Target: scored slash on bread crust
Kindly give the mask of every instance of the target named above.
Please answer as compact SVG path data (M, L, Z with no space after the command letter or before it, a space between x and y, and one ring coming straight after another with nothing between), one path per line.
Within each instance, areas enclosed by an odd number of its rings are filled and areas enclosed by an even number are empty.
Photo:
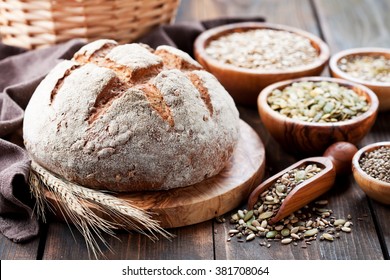
M25 145L30 155L36 162L62 177L88 187L118 191L128 191L169 189L194 184L219 173L230 159L239 137L239 118L237 110L232 99L216 79L187 54L170 46L161 46L154 50L145 44L133 44L119 45L113 40L98 40L83 47L74 56L73 61L63 61L52 70L37 88L26 110L24 126Z

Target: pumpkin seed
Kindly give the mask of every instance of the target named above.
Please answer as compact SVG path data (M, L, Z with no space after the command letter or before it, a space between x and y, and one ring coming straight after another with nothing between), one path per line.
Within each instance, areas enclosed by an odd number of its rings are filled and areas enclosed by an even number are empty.
M276 234L277 236L277 231L275 230L273 230L266 233L266 238L275 238Z
M259 215L259 219L263 220L266 219L267 219L273 216L274 213L270 211L266 211L268 212L265 212Z
M247 221L253 217L253 211L251 210L249 211L245 214L245 215L243 219L245 220L243 221Z
M348 88L337 83L329 82L314 82L308 81L306 82L296 82L286 87L282 90L277 89L271 92L267 99L269 106L274 110L287 117L309 122L336 122L351 119L362 114L367 111L369 106L366 98L357 94L354 90Z
M307 173L303 170L300 170L296 172L295 175L295 181L298 182L305 180L306 174Z
M281 230L281 235L285 237L290 235L290 230L286 228L285 228Z
M259 231L258 230L257 228L251 225L250 224L247 228L255 232Z

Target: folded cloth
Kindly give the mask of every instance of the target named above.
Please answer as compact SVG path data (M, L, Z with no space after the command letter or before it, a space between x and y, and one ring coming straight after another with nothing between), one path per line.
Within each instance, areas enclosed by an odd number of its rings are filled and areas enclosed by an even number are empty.
M42 49L28 51L18 48L4 45L0 41L0 180L0 232L5 236L15 242L21 242L29 240L37 236L39 232L39 222L33 211L34 202L30 194L27 182L30 165L30 161L26 152L23 147L22 130L23 113L34 90L46 74L62 59L69 59L85 42L81 40L72 40L65 43ZM210 28L225 24L246 21L264 21L264 18L231 18L212 20L200 22L192 22L160 26L142 38L137 41L145 43L154 48L160 45L169 45L179 48L193 56L193 44L196 37L202 32Z
M0 85L0 199L0 232L14 242L22 242L30 239L38 235L39 225L38 220L33 212L33 203L27 182L30 165L30 161L26 152L23 148L22 131L23 112L36 87L43 78L61 59L69 59L85 43L80 40L73 40L66 43L43 49L31 51L4 45L0 43Z

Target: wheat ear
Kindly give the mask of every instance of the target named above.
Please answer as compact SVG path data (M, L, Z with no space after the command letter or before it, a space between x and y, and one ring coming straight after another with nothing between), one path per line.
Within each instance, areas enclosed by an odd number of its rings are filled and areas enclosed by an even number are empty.
M82 234L86 242L88 253L93 255L96 258L103 255L95 236L99 238L108 249L109 247L102 235L103 232L115 237L114 229L123 228L135 230L147 236L153 241L158 239L156 234L159 234L166 238L170 239L172 235L161 227L157 221L152 219L150 214L126 201L124 201L114 196L99 191L86 188L60 178L33 161L31 164L31 169L29 179L31 193L35 196L37 201L36 206L38 214L45 220L44 209L48 204L44 193L47 190L54 195L58 203L58 207L65 219L68 217L71 221ZM99 211L111 217L110 221L97 215L88 207L88 203L93 205Z

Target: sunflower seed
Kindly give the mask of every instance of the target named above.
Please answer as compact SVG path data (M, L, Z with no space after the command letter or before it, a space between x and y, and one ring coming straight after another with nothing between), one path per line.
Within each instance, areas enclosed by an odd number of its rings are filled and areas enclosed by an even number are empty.
M309 237L313 236L318 233L318 229L316 228L308 230L305 232L304 231L304 235L305 237Z
M253 233L249 234L246 238L246 241L250 241L256 238L254 237L257 236Z
M348 232L347 233L351 232L351 228L347 227L343 227L340 229L344 232Z
M334 238L331 234L327 233L325 233L320 236L329 241L333 241L334 239Z
M288 244L292 242L292 239L290 238L284 238L286 239L282 239L281 242L283 244Z
M335 225L333 226L338 226L343 225L347 222L346 221L345 219L339 219L335 220L333 224Z

